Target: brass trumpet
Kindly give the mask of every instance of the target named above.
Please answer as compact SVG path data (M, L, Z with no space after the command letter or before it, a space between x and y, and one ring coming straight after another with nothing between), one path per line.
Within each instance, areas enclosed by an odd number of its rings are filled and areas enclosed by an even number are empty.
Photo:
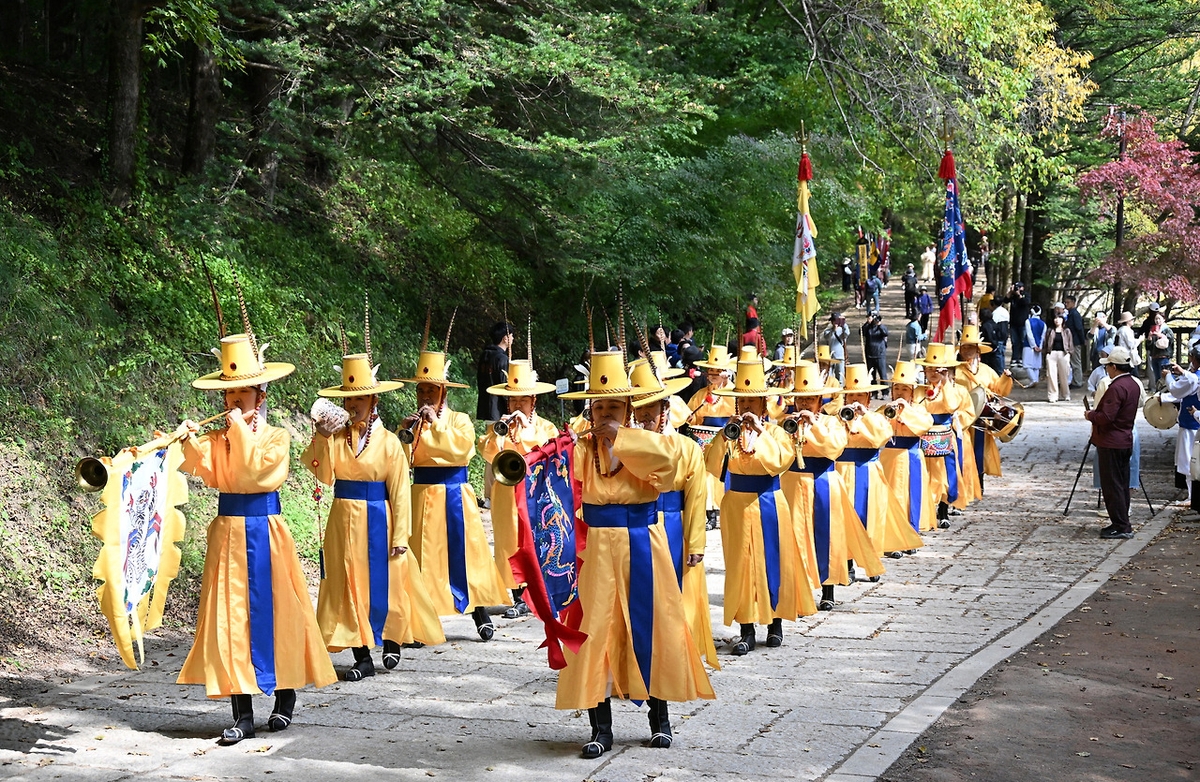
M794 435L799 431L800 423L797 418L784 418L780 425L785 432L790 435Z
M845 422L849 422L855 420L856 414L854 407L850 405L847 405L840 408L838 412L838 417Z
M108 482L110 458L85 457L77 462L75 473L78 488L85 492L92 493L102 491ZM188 431L178 431L171 434L161 436L145 444L125 449L137 452L152 452L166 447L192 433ZM199 427L227 417L228 411L209 417L197 423Z
M892 420L896 419L899 414L898 401L896 402L892 402L882 407L880 411L887 419Z
M517 451L513 449L506 449L499 452L493 460L492 467L496 482L506 486L515 486L523 482L527 473L527 464L524 457Z
M412 445L420 435L423 423L423 419L419 419L411 425L397 431L397 436L401 443L407 445Z
M500 437L506 437L512 428L512 424L510 422L513 416L510 414L503 417L495 422L492 427L494 433Z

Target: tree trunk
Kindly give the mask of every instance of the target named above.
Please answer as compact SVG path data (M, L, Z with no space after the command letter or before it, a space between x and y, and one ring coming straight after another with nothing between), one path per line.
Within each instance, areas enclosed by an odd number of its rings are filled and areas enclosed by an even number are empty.
M272 103L278 95L285 72L274 66L261 63L247 62L247 74L249 78L251 105L252 140L254 146L247 165L257 173L257 182L251 184L250 189L255 196L269 203L273 202L277 179L279 159L278 152L267 145L272 125L271 116Z
M136 145L139 109L143 28L141 5L134 0L113 0L110 27L110 60L108 139L108 200L113 206L124 207L131 201L136 167Z
M1011 273L1010 257L1013 232L1010 222L1013 218L1012 202L1013 198L1006 189L1003 194L1000 229L997 238L997 246L993 249L991 265L992 269L989 273L989 282L995 286L998 293L1002 295L1004 291L1008 290ZM996 275L993 280L992 274Z
M200 175L213 155L215 147L215 130L221 99L221 81L220 70L210 49L202 46L194 46L190 77L190 99L182 166L182 173L186 175Z
M1009 262L1010 270L1010 285L1022 279L1021 272L1021 252L1025 213L1025 194L1018 193L1015 200L1014 207L1012 237L1010 244L1010 257Z

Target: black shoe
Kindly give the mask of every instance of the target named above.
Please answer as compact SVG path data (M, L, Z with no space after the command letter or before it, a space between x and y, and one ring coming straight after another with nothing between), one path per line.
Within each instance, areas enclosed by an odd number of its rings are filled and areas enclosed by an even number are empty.
M604 753L611 750L613 741L611 707L611 702L608 698L588 711L592 731L591 740L582 747L581 756L586 759L597 759Z
M225 746L233 745L244 739L256 737L253 718L252 696L243 694L231 695L231 703L232 711L235 722L234 726L223 730L218 743Z
M740 636L733 646L731 651L734 656L742 656L747 654L756 648L755 625L751 623L744 623L740 625Z
M939 519L938 523L937 525L939 529L949 529L951 525L948 519Z
M273 733L285 730L291 725L296 698L295 689L281 689L275 691L275 706L267 722L267 726Z
M834 608L834 585L823 585L821 597L818 606L818 611L832 611Z
M881 575L869 576L868 581L872 583L878 583L881 579Z
M850 584L856 583L857 579L856 569L853 561L848 561L847 565L848 579Z
M909 555L915 555L915 554L917 550L915 549L909 549L911 550L906 550L905 549L904 554Z
M1120 531L1115 529L1110 531L1106 529L1100 532L1100 538L1108 540L1115 539L1131 539L1134 535L1132 531Z
M514 604L506 609L503 615L505 619L517 619L526 616L530 614L530 610L525 602L521 599L517 599Z
M494 636L495 629L491 619L485 607L480 606L475 608L472 612L472 617L475 622L479 636L485 642L492 640Z
M369 648L364 646L359 648L354 649L356 661L352 667L348 669L344 677L346 682L356 682L368 677L376 675L375 667L371 658Z
M887 552L886 555L888 558L897 559L902 559L905 555L906 552L900 551L893 551L891 552Z
M818 606L818 611L830 611L834 610L834 601L829 599L824 599L824 598L819 601Z
M719 528L719 511L715 510L708 510L706 513L706 530L711 531Z
M482 497L477 498L477 503L480 509L490 509L491 505L490 500Z
M383 643L383 649L382 660L385 668L391 670L397 667L401 659L401 647L398 643L385 639Z
M406 649L420 649L425 647L425 644L422 642L416 641L401 644L401 648Z
M669 718L667 701L651 697L648 701L649 711L649 721L652 734L649 745L653 748L670 748L673 742L673 733Z
M774 618L768 628L765 646L769 648L777 648L782 646L783 640L782 619Z

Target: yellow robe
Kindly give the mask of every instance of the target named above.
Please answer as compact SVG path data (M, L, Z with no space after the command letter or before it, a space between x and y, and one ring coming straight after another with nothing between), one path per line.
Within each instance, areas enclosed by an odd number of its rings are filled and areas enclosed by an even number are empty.
M724 607L724 623L731 626L732 622L769 624L775 617L790 620L816 613L809 573L790 506L778 478L796 460L791 436L769 421L750 445L751 453L745 452L737 443L719 436L710 443L705 456L708 473L720 477L723 467L729 471L729 485L721 504L721 535L726 568ZM778 583L773 596L770 582L777 567ZM769 551L777 548L777 557Z
M377 421L369 440L357 459L343 432L329 437L316 433L300 460L319 482L334 487L323 547L326 577L320 581L316 615L325 644L331 653L354 647L373 647L385 639L401 644L419 642L430 645L445 641L442 627L409 544L411 525L410 471L407 456L397 436ZM367 482L384 484L386 495L386 541L372 541L368 500L339 497L335 482ZM371 546L385 547L386 565L381 574L372 573ZM373 575L376 588L387 595L387 606L381 607L371 604ZM354 449L358 448L366 424L353 427ZM406 548L404 553L390 557L391 548ZM372 624L372 609L376 615Z
M976 497L973 486L977 486L977 475L974 481L966 482L973 476L967 475L962 459L954 458L955 471L952 477L947 471L949 457L927 457L925 461L929 474L929 487L932 501L936 504L943 501L961 509L966 508ZM921 401L926 410L934 416L951 414L951 426L960 437L964 429L970 425L974 418L972 401L966 389L953 383L945 383L932 399L927 397ZM951 477L957 481L957 498L950 502ZM970 451L963 442L963 456Z
M515 589L521 586L514 580L509 559L518 549L518 525L516 501L517 486L507 486L498 482L493 486L491 510L493 537L494 561L505 588ZM490 464L502 450L512 449L524 456L558 436L558 430L551 422L535 414L530 426L513 429L504 438L496 435L491 425L478 442L478 449L484 461Z
M911 491L914 487L919 490L921 500L916 511L918 522L917 531L936 529L935 499L929 485L929 474L924 455L919 446L919 436L927 432L934 422L930 413L919 404L906 404L903 412L891 421L893 439L881 452L881 461L889 491L888 514L890 524L905 524L912 528L911 515ZM918 439L911 457L908 447L898 447L896 438ZM911 470L914 463L917 467L916 471Z
M968 389L975 385L982 385L993 394L1006 397L1012 392L1013 377L996 373L994 369L980 362L973 371L966 362L960 364L956 372L956 382ZM1002 475L1000 455L997 438L989 432L971 427L967 433L971 438L973 446L972 451L978 465L979 455L983 456L983 474L998 477ZM982 445L977 441L980 437Z
M660 505L660 521L666 530L674 562L682 575L682 590L686 619L693 639L700 653L711 668L720 669L713 637L706 571L703 561L693 566L687 565L687 557L693 554L704 555L706 547L706 503L708 474L705 468L703 452L694 440L677 432L666 435L673 439L680 452L680 470L672 490L682 495L682 523L677 531L665 525L665 513Z
M849 584L848 560L853 559L870 576L883 574L884 568L865 529L856 514L852 499L833 463L845 447L848 437L845 425L837 418L823 414L817 416L816 424L802 429L796 440L806 468L801 470L798 459L783 476L782 484L791 507L796 528L805 538L806 560L810 560L811 586ZM817 476L811 470L822 467L820 474L823 490L828 492L829 513L828 529L818 513L817 492Z
M412 490L412 536L410 545L416 556L430 595L439 614L444 616L467 612L476 607L511 604L489 548L473 488L466 479L467 466L475 453L475 436L473 424L466 414L445 408L441 418L421 426L420 437L409 447L414 479ZM449 525L456 522L447 516L448 498L458 494L462 517L463 552L461 556L451 556ZM466 582L454 585L460 574ZM457 588L460 592L457 600L454 592ZM447 475L451 476L450 482L444 482Z
M654 520L638 543L647 542L652 566L631 574L633 529L617 526L588 526L585 547L579 551L578 597L582 613L581 629L588 637L577 653L564 649L567 665L559 674L556 709L581 709L594 707L606 698L610 681L614 695L642 701L650 696L674 702L716 697L689 628L666 536L653 508L661 489L670 490L678 480L681 458L678 445L670 438L642 430L620 429L612 450L622 467L610 476L598 473L593 459L594 437L583 438L575 445L574 472L581 482L584 505L607 506L650 504ZM652 631L633 621L642 614L631 611L631 599L637 607L652 609ZM644 589L631 589L632 577L651 585L652 597L647 602ZM649 671L650 686L647 692L643 664ZM642 659L635 649L635 641L642 646ZM645 640L653 640L647 656Z
M688 408L694 411L690 418L691 426L723 426L736 413L736 400L730 397L711 395L709 388L702 388L696 392L688 402ZM716 510L720 508L724 490L724 486L719 477L715 477L710 474L707 480L708 491L706 501L706 510Z
M299 689L311 683L321 687L337 680L324 646L292 536L282 515L275 513L264 516L218 515L208 526L205 561L194 644L176 681L181 684L204 684L209 697L271 692L275 689ZM239 419L227 432L215 431L184 441L182 471L198 477L224 495L272 495L285 482L288 472L290 436L286 430L259 422L256 431ZM271 620L252 624L252 615ZM269 572L267 584L254 579ZM230 501L248 499L229 496ZM252 557L259 565L251 569Z
M921 538L907 523L899 524L890 520L888 509L889 492L882 463L878 456L859 467L858 461L845 460L850 449L859 449L860 454L870 451L878 455L882 447L892 438L891 422L881 413L869 411L847 424L848 436L846 449L837 463L836 467L855 506L860 522L864 523L877 555L882 556L885 552L910 550L924 546ZM863 489L857 481L864 469L867 479L865 502L867 518L863 519L860 514L858 492Z

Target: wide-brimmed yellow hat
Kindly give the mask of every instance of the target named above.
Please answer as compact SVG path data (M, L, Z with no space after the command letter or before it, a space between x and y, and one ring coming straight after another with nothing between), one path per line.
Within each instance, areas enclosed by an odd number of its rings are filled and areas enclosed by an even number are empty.
M256 353L248 334L243 333L229 335L221 339L219 354L221 362L221 370L207 374L193 381L193 387L203 390L220 390L262 385L282 378L292 373L295 369L294 364L279 362L263 363L262 358L268 344L262 345Z
M802 362L794 368L793 390L782 395L787 396L823 396L827 394L839 393L841 389L836 383L836 379L831 377L829 379L833 384L829 385L822 379L819 366L811 362Z
M972 345L978 347L981 353L987 353L992 352L993 348L989 345L983 342L979 326L975 324L965 324L958 343L960 347L964 345Z
M943 368L952 368L958 366L957 349L955 345L940 343L930 343L927 348L925 357L917 361L917 364L928 367Z
M774 363L790 368L796 364L796 349L794 345L785 345L783 348L783 354L781 359Z
M537 374L533 369L530 360L510 360L507 372L506 383L490 386L486 389L488 393L499 396L513 397L520 396L530 396L555 391L555 385L538 381Z
M868 367L864 364L850 364L845 367L845 381L843 385L844 393L867 393L882 390L888 387L883 384L872 384Z
M369 356L364 353L343 356L343 362L341 366L342 382L340 386L325 388L317 392L320 397L340 398L378 394L394 391L404 387L404 382L392 380L379 381L376 377L379 366L371 366Z
M656 375L649 362L644 359L638 359L630 365L630 379L641 395L634 397L633 407L641 407L659 401L677 393L691 384L691 379L684 377L676 377L661 379Z
M723 345L714 345L710 347L705 361L701 362L695 362L695 366L707 369L730 371L735 370L735 359L729 355L727 347Z
M818 362L823 361L828 362L832 361L830 345L818 345L817 347L816 354Z
M656 369L660 378L666 379L678 377L685 374L685 369L670 366L665 351L661 350L650 352ZM638 359L639 361L645 359Z
M762 397L777 393L778 389L768 387L766 379L766 369L770 363L757 356L749 360L740 359L737 363L736 373L732 384L723 388L712 390L713 395L737 397Z
M915 386L920 385L919 380L920 374L916 363L908 361L898 361L895 366L892 376L889 382L894 385L898 384Z
M592 352L589 364L588 381L585 389L561 394L561 399L584 399L625 398L645 393L632 385L626 371L625 358L619 351Z
M439 352L424 350L419 355L417 363L417 371L414 377L400 379L405 383L429 383L445 387L468 388L466 384L449 381L446 374L450 361L443 352Z

